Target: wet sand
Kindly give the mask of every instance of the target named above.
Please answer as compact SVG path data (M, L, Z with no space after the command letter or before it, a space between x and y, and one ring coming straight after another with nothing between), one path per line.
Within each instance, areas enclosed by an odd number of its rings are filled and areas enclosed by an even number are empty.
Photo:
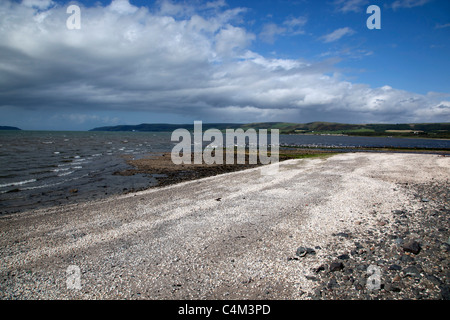
M164 153L150 154L142 158L134 160L129 158L126 162L134 168L126 170L115 172L116 175L128 176L138 174L145 174L150 175L156 179L158 183L151 187L157 187L166 186L186 181L194 180L226 173L245 170L252 168L258 167L262 165L258 157L256 163L250 162L248 152L245 153L244 162L238 162L236 151L233 164L228 164L226 160L226 154L224 150L223 155L222 164L207 164L203 163L199 164L194 164L194 154L191 155L191 164L185 164L175 165L171 158L171 153ZM317 157L326 156L338 153L337 151L331 150L304 149L300 148L292 148L290 149L281 149L279 153L279 161L283 161L300 157ZM136 190L126 191L127 194Z
M406 186L434 183L447 189L450 175L450 158L436 155L355 153L346 153L325 158L289 160L280 163L278 175L261 175L261 167L194 180L100 200L25 212L0 217L0 294L2 299L308 299L326 296L317 292L323 285L313 277L334 275L329 262L336 252L351 252L356 242L365 243L369 231L377 233L386 242L393 241L389 235L396 234L396 211L418 212L427 203L416 197L417 190ZM68 287L66 270L71 264L80 268L80 290ZM439 298L448 282L447 278L436 271L437 284L429 288L431 298ZM444 240L448 235L448 203L441 199L438 205L444 215L447 225L434 226ZM314 248L315 253L300 257L296 253L300 246ZM371 293L355 287L350 298L363 298ZM408 287L396 295L397 291L389 291L388 298L402 298ZM435 247L424 244L420 256ZM317 272L317 267L327 265L322 274ZM442 264L449 265L444 252ZM410 223L418 223L412 214Z

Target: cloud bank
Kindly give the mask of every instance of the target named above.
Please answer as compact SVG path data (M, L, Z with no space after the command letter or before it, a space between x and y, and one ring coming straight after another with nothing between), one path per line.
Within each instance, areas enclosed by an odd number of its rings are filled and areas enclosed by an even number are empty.
M0 110L51 111L56 119L84 120L84 114L95 111L105 113L118 111L160 113L193 117L199 120L214 122L288 121L303 122L318 120L348 122L422 122L441 121L450 115L450 103L447 96L433 94L423 95L396 89L387 85L377 88L343 80L332 60L315 61L269 58L251 50L251 45L260 37L246 30L242 23L246 8L228 8L224 1L207 2L197 6L160 1L155 8L137 7L124 0L115 0L108 6L81 7L81 30L68 30L66 8L51 1L25 0L21 3L2 1L0 5ZM284 24L285 30L295 28L299 31L306 26L306 19L294 18ZM347 34L351 34L353 30L343 28L326 36L323 41L332 42ZM284 30L274 30L267 27L265 36L269 38ZM115 116L105 118L118 123Z

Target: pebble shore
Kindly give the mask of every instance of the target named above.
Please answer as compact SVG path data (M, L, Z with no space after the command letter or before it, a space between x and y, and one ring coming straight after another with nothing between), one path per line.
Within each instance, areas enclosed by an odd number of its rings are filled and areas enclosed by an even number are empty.
M273 175L263 175L260 167L205 178L89 202L85 202L0 216L0 299L140 299L221 300L244 299L271 300L371 300L432 300L449 299L449 228L450 158L437 155L370 153L346 153L323 158L286 160L280 163L278 172ZM78 270L77 279L71 276Z
M373 227L360 234L353 234L350 229L331 235L335 237L336 243L326 262L313 269L314 275L309 277L310 280L316 282L317 286L313 293L308 295L307 299L379 299L450 300L450 294L450 223L450 185L448 181L444 183L428 183L424 184L406 183L398 187L408 189L412 199L417 203L416 207L404 206L392 211L393 219L385 219L386 212L379 212L375 207L372 214L379 219ZM351 250L342 249L339 245L343 240L354 243ZM308 259L307 254L298 259Z

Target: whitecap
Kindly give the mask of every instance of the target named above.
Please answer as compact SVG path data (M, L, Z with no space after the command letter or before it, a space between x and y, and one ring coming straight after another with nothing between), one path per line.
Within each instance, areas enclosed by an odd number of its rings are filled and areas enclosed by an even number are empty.
M65 176L66 176L71 174L75 171L70 171L66 172L63 173L57 175L60 177Z
M53 169L52 172L54 172L67 171L71 169L69 168L60 168L58 169Z
M0 187L4 187L17 186L30 183L38 181L35 179L29 179L31 180L26 180L17 182L13 182L5 184L0 185Z

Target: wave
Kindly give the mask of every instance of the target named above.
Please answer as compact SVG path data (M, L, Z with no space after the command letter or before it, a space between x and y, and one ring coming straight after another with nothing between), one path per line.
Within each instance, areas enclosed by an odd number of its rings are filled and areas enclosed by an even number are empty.
M13 186L17 186L26 184L38 181L35 179L29 179L31 180L26 180L17 182L13 182L5 184L0 185L0 188Z
M71 169L72 168L69 167L65 168L53 169L52 172L54 172L67 171Z
M72 174L73 173L75 172L73 171L67 171L69 172L65 172L57 175L59 177L60 177Z

